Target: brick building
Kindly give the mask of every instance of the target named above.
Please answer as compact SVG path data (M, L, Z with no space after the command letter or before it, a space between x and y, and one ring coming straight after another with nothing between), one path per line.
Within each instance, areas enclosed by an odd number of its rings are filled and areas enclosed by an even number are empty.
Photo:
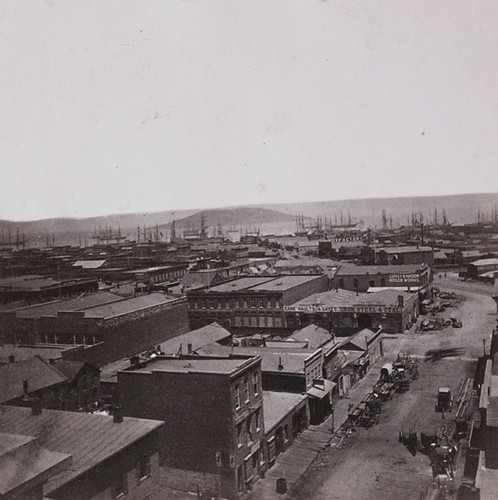
M158 441L161 463L165 467L195 471L217 475L219 480L221 496L227 498L237 498L251 487L252 483L259 478L263 459L261 448L264 436L262 404L261 358L252 356L238 356L210 357L195 355L182 357L160 356L118 373L118 386L124 414L164 420L168 423L162 430Z
M227 355L232 352L237 355L258 356L262 359L261 365L263 390L267 391L295 393L308 395L309 415L312 425L322 422L331 411L331 394L334 387L334 383L324 379L324 357L322 349L310 349L299 347L291 347L289 342L281 342L281 344L288 344L289 348L279 347L230 347L214 344L201 348L197 352L204 355Z
M189 322L192 329L198 328L210 323L215 322L237 334L251 334L261 330L273 333L288 333L283 312L284 307L312 294L326 291L328 287L328 278L324 275L314 276L307 275L303 276L255 277L241 278L211 287L188 291Z
M82 347L64 353L64 359L71 360L86 361L97 367L125 357L134 355L188 330L186 298L176 299L162 293L154 293L133 298L124 298L108 293L103 293L66 301L59 301L48 304L16 310L0 314L0 336L5 343L20 344L32 344L36 343L78 345Z

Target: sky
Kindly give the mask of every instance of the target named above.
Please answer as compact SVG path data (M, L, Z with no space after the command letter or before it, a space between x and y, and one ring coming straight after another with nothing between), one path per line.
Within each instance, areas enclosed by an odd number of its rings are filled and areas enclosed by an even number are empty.
M439 195L498 191L498 5L497 1L355 0L346 1L282 0L133 0L3 0L0 6L0 157L3 181L0 185L0 218L14 221L244 205L380 197Z

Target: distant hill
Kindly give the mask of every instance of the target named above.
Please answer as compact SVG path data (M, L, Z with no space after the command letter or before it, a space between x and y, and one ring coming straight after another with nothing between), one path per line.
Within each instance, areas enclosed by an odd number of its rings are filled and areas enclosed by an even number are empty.
M204 218L205 224L209 234L213 234L220 225L225 230L231 229L236 230L241 229L247 231L256 230L262 226L269 224L291 223L295 229L295 215L287 214L275 210L259 207L238 207L233 208L205 210L175 221L175 229L181 233L183 230L194 229L200 229L201 225L201 219ZM172 225L172 221L159 228L171 231Z
M498 194L494 193L442 196L344 200L302 203L274 204L259 206L248 206L203 210L188 210L147 213L121 214L81 219L59 218L22 222L0 220L0 243L13 242L24 237L30 246L43 246L47 243L58 245L69 244L78 244L89 245L93 243L92 237L95 233L110 227L115 233L119 229L122 235L132 240L136 239L138 226L142 232L145 226L153 230L156 226L161 229L164 237L171 232L171 222L175 220L177 235L181 236L183 229L200 229L201 214L203 215L210 235L214 233L219 225L223 230L232 229L240 229L244 232L260 229L262 234L278 234L291 233L296 230L295 215L301 215L311 218L319 217L333 224L352 222L362 222L363 227L382 227L382 210L392 221L394 227L408 224L412 213L422 213L427 223L432 223L436 215L441 223L444 211L449 222L454 224L477 222L478 212L480 217L490 221L498 204Z

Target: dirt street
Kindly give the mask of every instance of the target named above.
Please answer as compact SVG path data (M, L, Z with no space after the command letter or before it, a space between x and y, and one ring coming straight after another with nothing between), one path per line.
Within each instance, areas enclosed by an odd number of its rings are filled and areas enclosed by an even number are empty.
M486 339L488 349L491 331L495 325L496 306L490 297L491 287L477 283L461 283L454 274L436 280L435 285L443 291L455 291L459 300L457 306L439 314L446 317L453 316L463 321L463 327L459 329L451 327L430 333L415 333L415 327L405 335L393 336L385 341L386 351L399 351L420 356L419 378L412 382L409 392L398 394L390 401L384 403L378 425L369 429L359 428L337 448L332 447L323 452L290 494L293 499L356 499L414 499L418 500L431 488L432 476L429 457L420 453L413 456L398 439L401 426L407 431L413 425L416 431L432 433L443 425L452 426L452 414L445 414L444 421L441 414L434 411L439 386L449 386L455 395L462 380L473 375L477 357L483 353L482 339ZM433 361L426 361L422 358L428 349L462 347L466 350L461 356Z

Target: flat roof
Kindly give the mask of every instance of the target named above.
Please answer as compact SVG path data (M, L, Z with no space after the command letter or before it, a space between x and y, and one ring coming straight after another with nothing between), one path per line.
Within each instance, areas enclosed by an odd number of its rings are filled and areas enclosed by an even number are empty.
M59 311L76 311L104 304L123 300L122 297L116 295L109 292L98 292L70 299L54 301L49 303L41 304L15 310L17 318L26 318L55 317Z
M285 276L281 276L277 278L273 278L272 280L258 285L251 288L251 290L256 291L277 291L286 290L300 285L311 281L316 280L322 279L322 275L289 275Z
M221 293L238 291L248 289L272 280L276 278L273 277L245 277L241 278L214 286L208 289L211 292L219 292Z
M152 293L152 294L126 299L122 299L118 301L98 306L85 309L84 314L85 318L110 318L130 313L139 310L171 302L178 299L159 293Z
M0 289L4 289L7 291L40 291L44 289L48 289L61 286L65 286L82 283L96 281L96 279L90 278L84 278L58 279L43 277L27 278L19 277L18 279L14 278L9 278L5 280L0 280Z
M197 359L193 358L183 359L164 358L159 356L147 362L146 366L133 370L135 372L151 372L158 371L176 373L207 373L230 374L241 368L249 359L236 359L227 357L223 358L211 358Z
M369 266L371 265L362 266L351 264L342 264L336 272L336 276L347 275L370 275L394 273L394 274L413 273L423 270L427 268L427 264L388 265L377 265Z
M163 425L161 421L124 417L122 423L114 423L111 416L64 411L43 409L40 415L32 415L32 408L9 406L0 406L0 432L5 433L37 437L41 446L49 450L72 455L72 466L49 479L44 488L44 494L48 495L56 489L87 471Z
M420 252L425 251L423 252L432 251L432 247L426 246L418 246L412 245L414 246L405 246L389 247L385 247L379 248L379 251L384 251L387 253L405 253Z
M6 344L4 345L0 345L0 362L2 361L6 362L10 356L14 356L14 361L22 361L35 356L38 356L46 360L61 358L63 352L74 349L74 346L60 345L26 346L11 344Z
M265 432L269 431L287 415L291 412L304 401L307 399L307 395L285 392L263 391L263 415Z

